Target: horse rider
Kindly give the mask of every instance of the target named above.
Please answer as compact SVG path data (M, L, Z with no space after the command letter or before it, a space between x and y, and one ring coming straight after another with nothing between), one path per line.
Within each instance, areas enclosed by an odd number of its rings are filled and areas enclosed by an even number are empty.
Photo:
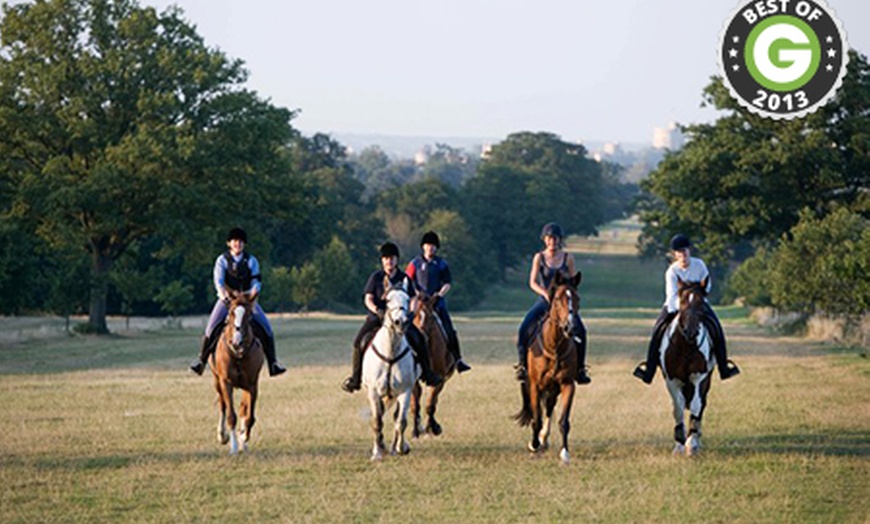
M411 279L415 280L417 289L429 296L437 296L438 298L433 309L438 316L446 332L448 341L448 348L456 361L456 370L460 373L468 371L472 368L463 361L460 350L458 337L447 309L446 294L450 291L452 279L449 267L446 261L436 254L440 246L440 239L435 231L428 231L421 237L421 253L408 263L405 272Z
M391 286L401 286L404 280L408 279L408 294L412 299L415 295L415 282L398 268L399 250L395 243L387 242L379 248L381 268L370 275L364 289L364 302L367 312L365 320L354 340L352 354L352 374L342 382L342 389L349 393L359 390L361 386L362 365L363 355L372 337L382 325L386 307L385 276ZM436 386L444 380L431 369L430 361L424 338L411 321L405 330L405 337L415 354L422 369L422 379L428 386Z
M677 234L670 241L670 250L674 261L665 272L665 301L653 328L645 363L641 361L632 374L648 385L652 382L659 364L659 348L667 328L679 312L678 280L691 283L698 283L707 279L707 292L711 290L712 284L707 266L700 258L692 257L690 251L692 245L687 235ZM718 318L709 304L705 299L703 312L704 321L713 340L713 350L716 358L720 379L725 380L740 373L739 368L728 358L724 334Z
M199 358L191 363L190 370L198 375L202 374L209 356L215 349L222 330L217 328L226 320L230 300L226 293L226 289L247 293L252 301L258 297L262 287L260 269L257 258L245 250L247 239L246 232L239 228L232 228L227 235L227 251L217 257L214 265L213 280L217 295L202 341ZM287 370L276 358L274 336L271 326L258 301L253 303L253 329L262 343L268 366L269 376L278 376Z
M549 299L548 288L558 272L569 278L575 276L575 264L573 256L564 250L564 234L560 225L554 222L544 224L540 236L546 248L535 254L531 266L528 286L538 295L536 300L527 313L518 330L517 347L519 362L515 368L517 381L525 382L528 377L526 366L528 347L530 341L549 309ZM574 379L583 385L591 383L591 378L587 375L585 363L587 346L587 331L577 310L572 335L575 341L578 353L578 368Z

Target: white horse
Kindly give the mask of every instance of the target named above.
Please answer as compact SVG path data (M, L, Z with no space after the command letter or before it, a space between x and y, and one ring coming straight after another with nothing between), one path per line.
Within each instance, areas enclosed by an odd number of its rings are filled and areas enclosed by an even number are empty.
M690 284L679 281L680 313L670 324L660 347L660 360L667 388L672 400L675 425L674 432L675 446L672 454L692 456L698 453L701 447L701 424L707 401L707 396L710 389L712 373L716 362L712 347L711 335L702 320L703 303L706 295L706 282ZM689 434L687 439L685 424L685 411L689 411L690 415Z
M386 287L386 297L387 307L383 323L364 354L362 378L371 408L374 443L371 460L381 460L385 450L383 434L383 417L385 410L395 402L397 403L394 415L394 431L390 454L404 455L410 451L410 447L404 435L407 425L407 418L413 387L419 377L419 373L410 346L405 337L405 331L410 321L409 306L410 300L407 290L409 284L406 278L400 286Z

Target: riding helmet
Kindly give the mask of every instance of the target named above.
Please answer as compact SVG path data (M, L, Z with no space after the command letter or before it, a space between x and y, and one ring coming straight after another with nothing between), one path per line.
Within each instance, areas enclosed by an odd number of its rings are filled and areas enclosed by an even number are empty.
M433 245L437 248L440 248L440 240L437 234L433 231L427 231L423 236L420 243L421 246L428 243Z
M394 256L398 258L399 256L399 250L397 245L393 243L388 241L381 245L379 250L381 258L392 257Z
M247 243L247 237L246 232L242 229L237 227L233 227L229 232L227 238L227 242L235 239L240 240Z
M670 248L672 251L676 251L691 247L691 243L689 239L686 235L680 234L675 234L670 241Z
M564 234L562 228L557 222L551 222L544 225L541 232L541 238L549 236L555 237L560 239L564 238Z

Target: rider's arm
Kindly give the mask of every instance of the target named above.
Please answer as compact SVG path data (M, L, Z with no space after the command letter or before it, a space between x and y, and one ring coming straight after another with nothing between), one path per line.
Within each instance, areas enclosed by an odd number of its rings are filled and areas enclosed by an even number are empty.
M226 300L225 289L226 264L224 256L220 255L216 259L213 271L213 280L216 292L219 300Z
M566 252L565 257L566 255L566 265L568 272L568 276L573 278L575 276L576 272L575 260L572 254Z
M437 292L437 294L443 297L450 291L451 287L452 277L450 273L449 267L446 262L445 263L442 258L441 267L442 265L441 276L441 280L443 284Z
M364 304L367 309L373 314L377 315L378 311L378 308L374 301L374 295L371 293L366 293L364 296Z
M677 312L679 308L678 285L678 278L673 265L668 268L665 274L665 301L664 305L666 306L669 313Z
M262 286L259 262L253 255L249 255L249 267L252 275L251 288L247 293L252 300L258 296Z
M533 259L529 279L529 286L534 292L548 300L549 300L549 296L547 290L542 287L539 282L539 273L541 253L536 253Z

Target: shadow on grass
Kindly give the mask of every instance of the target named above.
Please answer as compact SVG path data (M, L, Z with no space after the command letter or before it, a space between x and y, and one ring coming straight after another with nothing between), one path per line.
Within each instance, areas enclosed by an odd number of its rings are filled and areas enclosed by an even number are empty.
M764 454L766 453L817 456L848 456L865 457L870 456L870 431L841 431L828 434L798 433L781 435L775 434L732 438L717 445L716 450L720 454L736 456Z

